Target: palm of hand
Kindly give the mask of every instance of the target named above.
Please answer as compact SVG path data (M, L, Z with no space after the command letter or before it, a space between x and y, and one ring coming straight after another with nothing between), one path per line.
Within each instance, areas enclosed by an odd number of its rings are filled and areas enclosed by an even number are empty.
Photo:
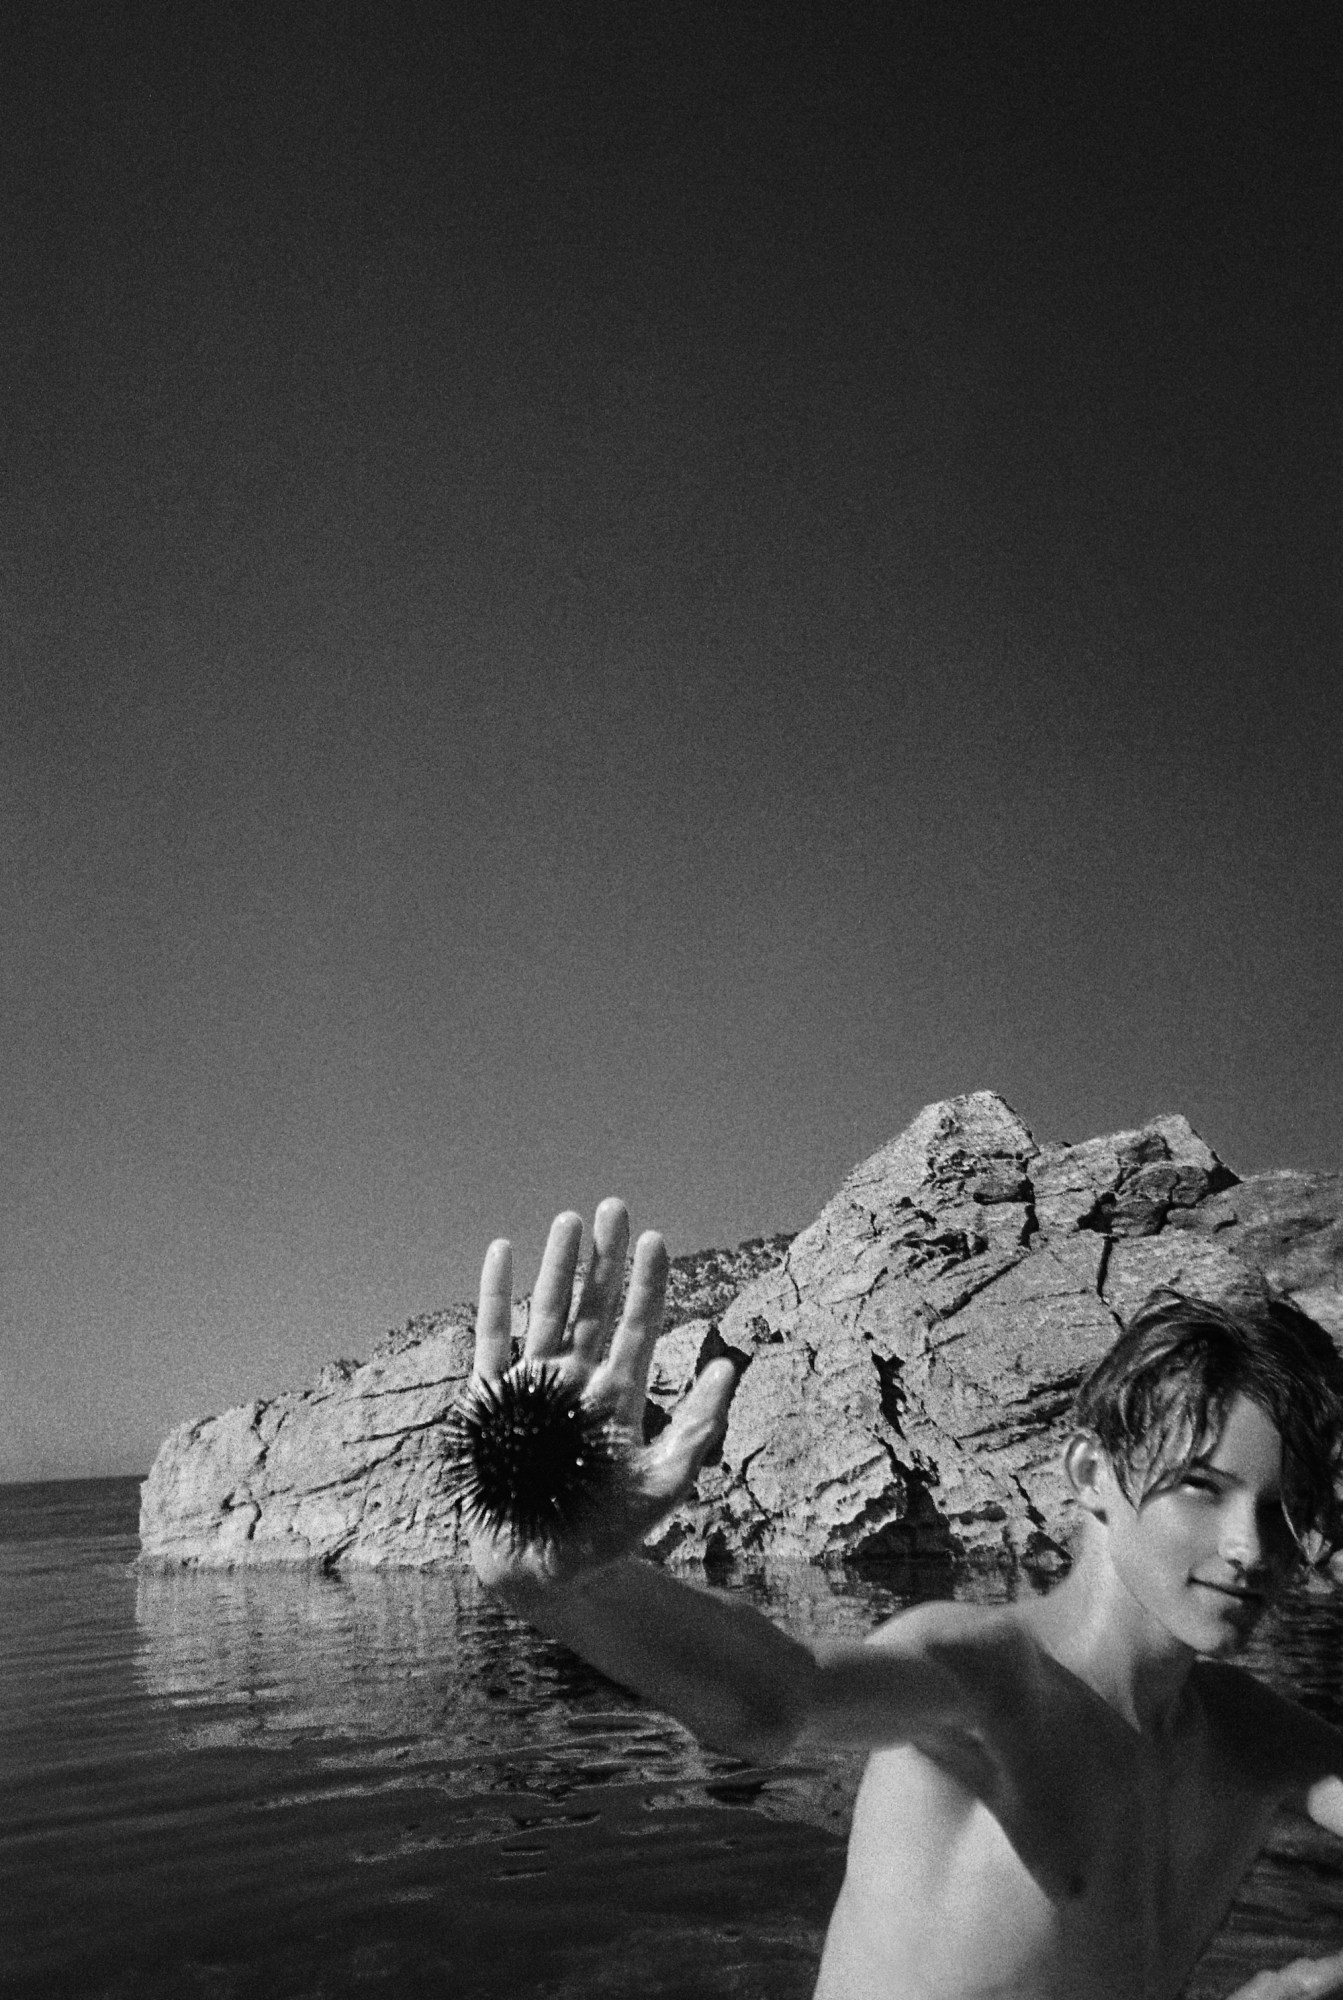
M736 1376L730 1362L710 1364L660 1436L649 1446L642 1440L646 1391L653 1347L662 1325L668 1262L662 1238L648 1231L637 1244L623 1311L620 1306L630 1226L623 1204L606 1200L596 1212L592 1254L572 1320L570 1316L582 1229L578 1215L563 1213L552 1226L531 1302L524 1356L580 1396L585 1409L605 1421L618 1441L621 1475L603 1484L600 1500L551 1536L530 1541L480 1527L471 1537L472 1558L480 1578L490 1586L518 1589L559 1587L635 1551L650 1529L690 1491L704 1458L722 1436ZM496 1388L511 1364L512 1248L500 1239L487 1251L481 1279L474 1368L476 1381Z

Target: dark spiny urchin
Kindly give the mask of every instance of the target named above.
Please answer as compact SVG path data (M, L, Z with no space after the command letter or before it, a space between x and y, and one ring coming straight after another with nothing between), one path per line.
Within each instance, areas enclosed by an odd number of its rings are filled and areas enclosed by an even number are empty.
M451 1412L448 1422L451 1491L468 1529L507 1535L513 1544L552 1543L581 1522L619 1482L628 1455L622 1435L609 1419L584 1402L578 1389L547 1365L521 1360L493 1384L474 1377Z

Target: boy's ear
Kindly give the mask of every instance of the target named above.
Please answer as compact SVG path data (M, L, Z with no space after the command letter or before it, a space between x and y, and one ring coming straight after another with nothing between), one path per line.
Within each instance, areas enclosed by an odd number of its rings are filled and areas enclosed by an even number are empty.
M1078 1430L1072 1434L1065 1445L1063 1461L1065 1473L1075 1496L1083 1509L1102 1523L1107 1519L1113 1475L1108 1456L1093 1433Z

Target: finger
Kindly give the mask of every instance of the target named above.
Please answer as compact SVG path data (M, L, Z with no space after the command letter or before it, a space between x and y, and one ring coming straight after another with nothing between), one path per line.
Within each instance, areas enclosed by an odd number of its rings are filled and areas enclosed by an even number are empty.
M552 1223L530 1305L525 1350L527 1358L536 1359L554 1355L560 1351L568 1319L575 1272L582 1233L582 1218L573 1211L559 1214Z
M1300 1959L1280 1968L1260 1972L1246 1985L1237 1989L1231 2000L1322 2000L1322 1996L1338 1993L1343 1987L1343 1952L1320 1960Z
M729 1407L740 1376L732 1361L723 1358L708 1365L649 1452L644 1485L650 1496L663 1506L674 1505L689 1492L702 1465L722 1440L727 1430Z
M1320 1996L1338 1993L1343 1987L1343 1952L1325 1958L1299 1961L1287 1970L1297 1975L1300 1982L1299 1992L1313 2000Z
M491 1243L484 1259L480 1282L474 1357L474 1374L487 1381L496 1381L508 1368L511 1356L512 1284L512 1251L510 1241L500 1238Z
M571 1337L573 1351L595 1367L605 1353L620 1303L629 1238L629 1218L624 1203L610 1197L599 1204L594 1221L592 1254L584 1281Z
M663 1326L669 1260L664 1239L655 1231L645 1231L636 1244L624 1311L612 1341L605 1371L607 1382L616 1390L626 1421L641 1423L653 1346Z

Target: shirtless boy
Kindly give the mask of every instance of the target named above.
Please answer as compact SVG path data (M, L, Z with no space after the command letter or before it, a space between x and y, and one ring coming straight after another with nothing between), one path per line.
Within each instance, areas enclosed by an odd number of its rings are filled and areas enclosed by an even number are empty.
M629 1220L618 1201L598 1208L590 1263L569 1325L582 1228L574 1213L555 1219L532 1300L526 1350L572 1377L639 1445L634 1486L561 1544L521 1547L479 1536L472 1551L480 1576L537 1625L712 1745L751 1759L772 1760L796 1747L861 1746L871 1753L855 1809L846 1874L824 1948L816 2000L1176 2000L1280 1809L1296 1810L1343 1836L1343 1736L1229 1663L1302 1561L1302 1544L1330 1544L1343 1433L1343 1369L1325 1333L1287 1305L1235 1316L1158 1293L1084 1387L1064 1462L1081 1510L1082 1533L1071 1572L1051 1594L996 1608L929 1602L896 1615L864 1642L805 1647L756 1614L681 1582L638 1556L643 1535L690 1491L701 1463L722 1437L736 1376L730 1362L711 1363L661 1436L642 1448L645 1380L662 1315L668 1255L655 1233L640 1237L622 1314ZM511 1251L496 1241L482 1270L475 1371L493 1381L510 1365ZM1343 1993L1343 1952L1259 1974L1234 2000Z

